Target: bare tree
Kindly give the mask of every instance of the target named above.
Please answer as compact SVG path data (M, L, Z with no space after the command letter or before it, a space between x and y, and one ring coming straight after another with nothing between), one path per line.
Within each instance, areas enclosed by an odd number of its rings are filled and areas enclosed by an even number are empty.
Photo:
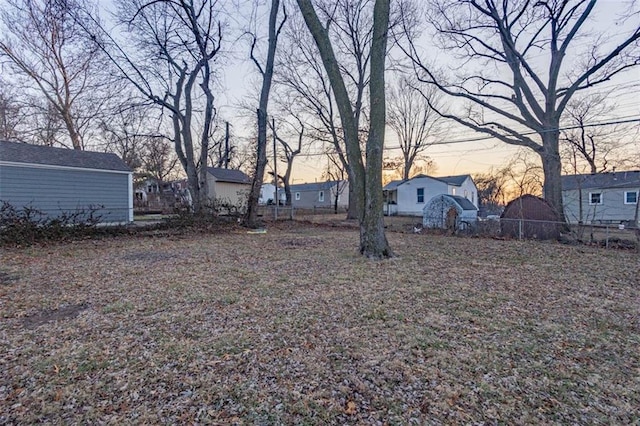
M637 51L640 28L636 25L630 33L620 34L615 43L605 43L598 39L598 33L587 25L596 5L596 0L528 1L466 0L454 2L443 0L435 0L427 18L436 31L444 48L457 55L460 59L449 72L440 75L425 60L413 37L399 45L412 61L420 81L437 86L450 99L468 102L466 113L459 114L447 113L435 108L442 115L472 129L494 137L506 143L525 147L540 155L544 172L544 196L563 218L563 211L560 177L561 173L561 161L559 147L561 119L569 103L576 93L598 86L639 63ZM589 36L588 48L581 52L577 41Z
M298 123L298 126L289 126L293 128L295 135L292 136L296 139L296 143L292 144L282 137L283 132L279 132L271 124L271 129L282 151L280 158L282 160L286 163L285 174L278 174L277 179L283 183L286 199L286 206L292 206L291 181L291 175L295 158L302 152L302 147L305 134L305 127L303 122L298 117L294 116Z
M358 206L360 217L360 253L371 258L381 258L393 256L384 232L383 214L382 173L381 174L386 110L384 77L388 27L389 23L389 0L376 0L373 10L373 26L370 53L370 73L368 85L369 89L370 115L369 131L364 156L366 160L366 169L363 160L363 153L360 146L357 117L345 83L343 72L340 67L327 29L320 21L311 0L296 0L317 46L334 95L341 119L351 181L354 187L352 193Z
M478 200L479 208L484 215L500 214L502 209L506 204L505 198L507 194L506 181L506 177L502 170L494 170L492 169L485 173L474 174L473 179L478 191Z
M404 156L388 157L384 158L383 163L383 171L387 172L384 176L384 183L387 183L393 180L405 180L420 174L430 175L432 176L437 173L438 167L435 161L427 155L416 155L412 162L411 172L405 179L404 175L405 165L405 160Z
M48 113L55 112L63 122L70 141L70 146L76 149L84 149L83 135L100 114L108 95L103 90L108 83L107 76L103 71L105 67L99 51L72 17L71 14L91 7L87 2L72 0L59 1L47 0L7 0L0 14L4 28L0 37L0 56L6 60L11 72L22 79L25 89L39 93L45 97L47 108L52 107Z
M598 93L574 99L567 105L564 124L565 129L560 135L561 147L572 173L582 173L585 168L588 173L604 172L617 167L624 166L629 158L621 158L618 154L626 147L623 141L631 132L630 124L624 123L605 125L593 125L608 116L610 111L615 110L615 105L607 101L607 94Z
M335 183L334 189L332 194L333 198L334 214L338 214L338 210L340 197L348 186L348 181L347 170L335 151L327 151L327 160L328 158L327 166L323 174L325 179Z
M539 161L531 156L529 151L521 150L510 160L508 164L499 171L499 175L505 186L505 197L510 200L526 194L530 194L538 196L543 194L544 173Z
M287 17L286 9L283 4L283 17L278 24L278 18L280 6L280 0L271 0L268 28L268 45L266 61L263 67L255 55L255 50L258 40L254 33L251 48L251 58L259 72L262 78L262 84L257 112L257 129L258 127L256 158L255 170L253 174L252 186L249 195L247 210L245 221L247 226L252 227L257 227L257 210L260 191L263 181L267 163L266 149L267 145L267 139L268 117L267 110L273 77L276 50L279 36Z
M53 146L60 145L69 146L63 142L67 137L65 129L65 125L56 107L46 99L36 99L32 98L27 101L27 108L29 112L29 116L28 129L26 133L26 138L31 142L38 145Z
M220 2L215 0L119 0L118 18L130 43L126 48L116 42L103 27L99 33L85 27L92 38L117 68L124 79L143 97L169 115L171 130L169 139L172 140L177 157L186 174L195 212L200 213L208 200L207 167L208 146L215 114L213 88L215 71L213 67L214 59L220 54L223 34L223 22ZM75 21L84 22L86 17L80 14Z
M294 101L298 107L299 115L304 121L311 137L325 144L330 145L345 168L349 171L344 139L344 132L332 88L317 47L313 39L307 31L305 22L297 21L294 17L286 33L286 39L289 43L285 45L279 60L276 78L279 84L296 95ZM343 75L346 89L352 102L353 115L360 139L363 145L367 135L365 111L368 107L367 89L369 80L370 48L372 37L371 0L339 0L335 2L321 1L317 3L319 19L326 23L328 37L335 48L334 54L337 59L340 70ZM358 219L357 197L350 193L347 219ZM353 191L354 185L349 185L349 192Z
M171 141L164 137L160 136L150 136L146 137L142 144L142 149L140 154L141 172L145 175L155 179L159 182L165 182L171 178L175 171L178 165L178 160L172 147Z
M402 153L402 179L408 179L411 174L411 169L417 157L429 147L442 132L444 123L442 117L430 106L431 104L442 110L441 100L441 94L434 85L422 91L416 89L416 82L412 82L408 77L402 77L397 84L391 87L389 91L388 124L397 135Z
M19 140L23 139L23 126L26 121L26 112L24 107L15 101L16 95L12 87L0 80L0 140Z

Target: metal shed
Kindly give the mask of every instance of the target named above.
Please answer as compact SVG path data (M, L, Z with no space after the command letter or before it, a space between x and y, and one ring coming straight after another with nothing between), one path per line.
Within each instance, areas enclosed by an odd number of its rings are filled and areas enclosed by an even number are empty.
M463 230L477 221L477 214L478 210L472 202L461 196L444 194L440 194L433 197L428 201L423 209L423 226L429 228L435 228L448 229L452 231Z
M133 221L133 196L132 171L116 154L83 151L4 141L0 141L0 201L9 203L16 208L32 207L46 214L48 218L54 218L66 214L92 210L102 223L124 223Z
M559 238L561 226L558 215L550 203L539 197L529 194L525 194L511 201L505 208L500 220L501 230L502 235L522 239L535 239L546 240Z

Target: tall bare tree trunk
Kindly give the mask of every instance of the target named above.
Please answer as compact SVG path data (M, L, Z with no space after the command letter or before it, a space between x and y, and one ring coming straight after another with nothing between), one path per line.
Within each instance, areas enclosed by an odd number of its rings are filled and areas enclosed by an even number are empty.
M370 93L371 115L369 134L366 151L366 171L363 162L358 135L357 123L352 105L327 30L320 21L310 0L297 0L306 23L315 41L322 58L323 64L329 78L341 119L348 161L350 184L353 188L352 195L359 214L360 228L360 252L370 258L385 258L393 255L384 234L382 184L382 150L384 142L385 108L384 71L389 15L389 0L376 0L374 7L373 36L371 51Z
M557 130L541 134L543 141L543 148L539 153L542 162L544 177L544 185L543 189L544 199L550 203L556 211L560 221L565 222L565 216L562 196L561 177L562 168L561 159L559 151L559 132Z
M360 226L360 253L370 258L384 258L393 256L384 231L382 179L382 166L384 141L386 105L385 98L385 63L389 15L389 0L377 0L374 7L374 17L373 36L371 50L371 68L369 88L370 92L370 122L369 133L366 147L365 206Z
M266 151L267 147L267 133L268 121L267 110L273 75L273 71L277 44L277 38L286 18L286 12L284 18L279 27L277 26L277 22L280 0L272 0L269 21L269 33L267 59L264 71L260 66L257 61L253 56L253 46L252 49L252 58L261 72L263 79L257 114L258 132L256 165L251 188L248 200L248 206L245 219L245 225L249 227L258 227L258 222L257 211L260 192L267 163Z

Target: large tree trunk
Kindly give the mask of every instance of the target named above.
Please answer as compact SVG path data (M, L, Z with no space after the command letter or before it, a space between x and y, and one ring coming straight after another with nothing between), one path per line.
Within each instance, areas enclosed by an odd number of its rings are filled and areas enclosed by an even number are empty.
M550 203L558 215L560 221L564 222L566 221L564 212L562 196L561 177L562 165L558 147L559 143L558 132L549 132L542 135L544 148L540 153L543 168L544 178L544 185L543 192L545 200Z
M373 36L371 50L371 68L369 88L370 92L370 123L368 140L366 147L365 204L360 227L360 252L367 257L379 259L393 256L384 231L382 179L382 165L385 127L386 120L385 83L384 75L389 13L389 0L377 0L374 6L374 19Z
M341 119L348 162L348 171L350 186L350 203L356 206L360 223L360 253L371 258L384 258L392 255L384 234L382 203L382 150L384 142L385 110L384 71L389 14L389 0L377 0L374 6L373 35L370 53L371 59L371 70L369 83L371 104L371 122L366 154L367 158L366 171L363 162L358 133L358 128L350 98L336 57L327 30L320 21L310 0L297 0L305 21L315 40L332 88Z
M349 185L348 192L349 196L348 205L347 216L347 220L359 220L359 213L358 208L357 199L354 193L354 186L351 178L348 174Z
M266 97L261 96L260 104L265 107L257 110L258 133L257 150L257 159L252 184L251 190L249 194L245 226L254 228L258 226L258 220L257 211L259 196L267 163L266 149L267 141L267 116L266 105L268 102L268 93Z
M254 228L258 226L257 212L259 196L264 177L267 161L266 153L267 141L267 110L272 80L278 34L280 30L276 28L280 0L272 0L269 21L269 34L267 58L266 65L262 74L262 86L257 114L258 129L257 154L256 166L251 189L248 200L248 205L245 220L245 225ZM277 203L279 200L273 200Z

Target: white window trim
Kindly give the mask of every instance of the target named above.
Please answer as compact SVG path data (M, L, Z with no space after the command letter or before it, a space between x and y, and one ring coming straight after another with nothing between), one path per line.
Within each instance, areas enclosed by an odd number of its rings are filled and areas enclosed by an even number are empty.
M300 192L296 192L295 195L295 200L298 201L300 200Z
M601 192L589 192L589 197L588 199L589 205L603 205L603 192L599 191ZM600 202L598 203L593 203L592 200L592 194L595 195L595 194L599 194L600 196Z
M318 201L320 202L324 202L325 199L324 194L325 196L324 191L319 191Z
M639 191L625 191L624 194L624 198L623 200L625 205L636 205L638 201L639 193ZM627 194L631 194L629 193L635 193L636 195L636 202L627 202Z
M416 188L416 203L419 204L423 204L425 201L425 188L423 187L421 188ZM418 191L421 190L422 190L422 201L419 201L419 196Z

